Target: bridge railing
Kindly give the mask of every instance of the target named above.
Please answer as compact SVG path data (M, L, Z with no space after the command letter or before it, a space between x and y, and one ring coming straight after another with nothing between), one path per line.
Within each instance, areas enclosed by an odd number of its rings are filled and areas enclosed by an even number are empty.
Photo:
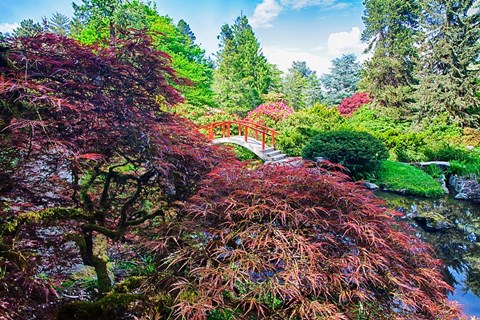
M271 141L271 146L275 148L275 136L280 135L280 132L268 127L252 122L240 120L236 120L234 121L227 121L215 122L199 127L199 130L203 129L207 131L206 136L211 140L215 139L216 136L221 136L222 138L229 137L234 134L238 132L238 136L243 136L246 142L248 142L248 137L252 137L257 140L261 141L263 151L265 149L266 141L267 139Z

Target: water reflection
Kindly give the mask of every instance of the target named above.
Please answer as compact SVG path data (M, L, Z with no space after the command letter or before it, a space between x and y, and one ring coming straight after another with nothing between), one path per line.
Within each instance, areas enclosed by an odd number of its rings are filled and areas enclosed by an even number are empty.
M376 192L376 195L385 200L391 208L396 209L405 214L403 219L416 229L416 235L435 247L438 258L442 259L445 263L444 278L456 290L449 296L464 306L464 311L469 315L480 316L480 206L469 202L456 200L451 196L440 199L429 199L405 196L382 192ZM419 216L444 219L440 223L427 219L418 219Z

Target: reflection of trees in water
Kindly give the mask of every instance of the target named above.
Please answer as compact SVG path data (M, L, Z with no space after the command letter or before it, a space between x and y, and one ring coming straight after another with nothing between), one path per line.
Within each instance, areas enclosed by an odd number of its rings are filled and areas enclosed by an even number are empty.
M468 202L455 200L451 197L440 199L428 199L412 197L407 197L394 194L380 192L376 194L387 202L391 208L396 209L405 214L405 218L401 218L417 229L416 235L424 240L434 246L438 257L444 261L446 267L444 271L445 279L450 285L455 286L463 291L470 291L480 298L480 206ZM456 227L441 231L429 232L423 230L416 224L412 218L423 212L435 212L441 214ZM465 279L456 278L451 272L451 270L465 275Z

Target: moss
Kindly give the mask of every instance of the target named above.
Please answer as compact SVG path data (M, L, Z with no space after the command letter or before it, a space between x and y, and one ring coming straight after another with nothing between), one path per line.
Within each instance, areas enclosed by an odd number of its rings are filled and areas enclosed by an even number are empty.
M66 304L61 306L57 315L57 320L89 320L93 319L102 320L119 319L120 314L127 311L130 303L141 298L141 295L125 294L120 294L116 293L114 294L110 294L99 300L94 302L85 302L85 301Z
M57 207L55 208L50 208L40 211L32 211L20 214L15 220L6 223L1 226L0 233L4 231L10 232L14 232L18 227L24 224L33 223L37 223L43 221L63 220L70 219L80 219L85 220L90 218L80 209L74 208L67 208Z
M139 276L132 276L119 283L115 285L112 291L114 293L119 293L117 294L124 293L130 293L135 289L139 288L142 283L145 279L145 277Z
M445 195L445 191L439 182L423 171L413 166L396 162L385 160L387 161L383 161L381 170L378 171L376 182L389 190L402 193L430 197L438 197Z

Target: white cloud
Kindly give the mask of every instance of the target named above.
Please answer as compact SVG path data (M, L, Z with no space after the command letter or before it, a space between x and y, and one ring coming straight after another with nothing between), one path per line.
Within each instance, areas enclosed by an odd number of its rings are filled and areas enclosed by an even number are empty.
M16 29L20 27L20 26L17 22L11 24L9 23L1 23L0 26L0 32L5 34L6 33L11 33Z
M353 27L351 31L347 32L343 32L333 33L329 35L327 43L327 50L329 56L339 56L343 54L349 53L353 53L360 56L366 47L366 44L361 42L361 30L357 27Z
M253 16L249 18L251 26L255 28L269 28L274 27L272 23L283 10L300 9L307 7L321 6L327 9L343 9L349 6L347 3L342 2L338 2L338 0L263 0L260 4L256 6Z
M290 7L294 9L299 9L307 7L318 6L323 6L328 7L334 5L336 2L336 0L281 0L281 4L287 7Z
M263 2L256 7L253 16L249 20L252 27L257 28L269 28L273 26L270 22L274 20L279 14L282 10L282 7L274 0L263 0Z
M330 59L308 51L303 51L299 49L295 48L287 48L279 46L268 46L263 48L263 53L267 58L269 62L277 65L279 69L285 72L291 67L293 61L305 61L308 67L314 70L319 74L329 72L329 68L331 67L331 63Z

